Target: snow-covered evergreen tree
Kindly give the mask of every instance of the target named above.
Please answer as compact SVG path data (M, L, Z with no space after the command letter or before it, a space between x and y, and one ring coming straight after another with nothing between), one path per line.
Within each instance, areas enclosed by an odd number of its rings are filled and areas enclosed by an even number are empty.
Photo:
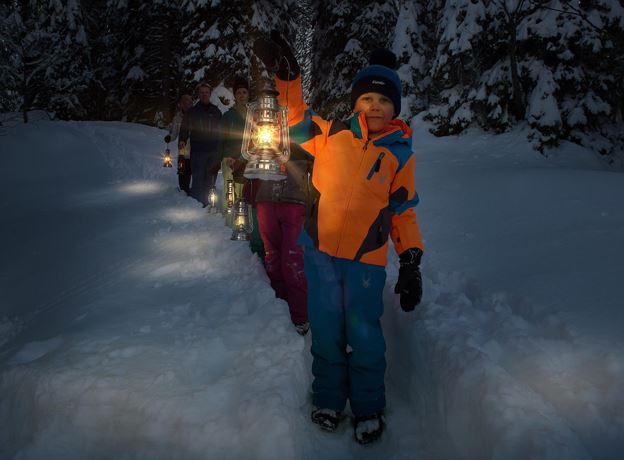
M52 54L49 58L49 64L45 70L45 90L42 96L46 98L46 107L55 113L57 117L65 119L70 118L83 118L86 114L85 95L90 84L91 76L87 38L84 25L84 18L80 0L50 0L44 13L45 17L44 24L50 41L47 45Z
M16 40L20 34L22 27L22 22L19 9L15 7L16 2L12 1L7 4L0 5L0 80L2 84L0 87L0 112L11 112L19 110L20 106L19 87L20 76L19 71L21 67L21 46Z
M484 39L483 28L485 20L485 6L482 0L439 0L430 5L439 15L436 26L437 48L429 72L432 79L431 94L433 102L438 104L430 109L430 116L437 125L438 134L458 133L473 122L474 113L468 101L468 93L479 77L479 62L488 49Z
M64 118L126 119L152 124L167 123L180 93L195 87L199 81L230 85L235 75L244 75L254 82L264 69L253 54L252 43L259 36L277 28L294 47L303 70L305 94L313 107L326 117L341 118L350 114L349 96L352 77L366 64L371 50L386 46L396 53L405 96L402 117L407 119L425 109L438 135L457 133L472 125L499 132L526 122L536 148L543 151L565 139L589 145L606 153L624 144L622 113L624 109L624 9L621 0L409 0L342 2L335 0L155 0L151 2L135 0L11 0L0 6L0 111L20 109L26 115L31 108L43 108Z
M35 108L48 109L49 95L46 86L46 73L53 64L56 56L51 45L55 42L56 37L46 26L47 2L40 0L19 0L11 2L10 29L15 34L9 42L13 43L11 53L16 67L12 73L15 77L16 84L15 89L18 94L20 109L23 114L24 123L28 121L28 111Z
M312 45L314 26L316 19L316 12L313 7L312 0L297 0L296 5L296 28L295 49L297 60L300 66L301 70L304 99L310 101L310 94L312 79Z
M605 154L616 150L624 151L624 135L622 115L624 107L624 88L622 82L624 78L624 10L622 3L615 0L592 0L580 2L562 2L561 8L552 8L567 13L563 15L568 24L575 23L573 44L555 75L558 84L564 94L560 103L564 137L591 147Z
M528 122L536 148L540 150L557 145L561 139L580 140L586 132L605 131L604 126L616 123L614 112L621 112L621 90L613 84L613 71L621 77L622 71L614 52L622 36L622 8L617 1L603 0L571 3L558 0L449 0L437 2L431 9L441 12L437 27L438 46L429 72L432 78L431 97L436 102L429 110L429 117L435 122L438 134L457 133L472 124L498 131L504 130L519 122ZM610 134L601 136L606 144L613 145L615 129L610 129Z
M398 0L387 1L383 2L371 0L354 3L335 0L314 2L317 13L317 23L314 35L313 46L314 52L311 95L312 104L322 115L332 118L342 118L348 116L351 110L349 97L352 78L361 68L367 65L370 52L376 48L391 47L399 11Z
M183 1L184 21L182 32L183 47L182 64L186 81L194 83L205 81L214 86L219 83L230 73L237 73L249 67L250 63L245 48L239 41L248 34L247 25L244 16L244 2L240 0L225 3L190 0Z
M254 80L259 76L258 61L253 56L253 41L262 34L267 34L273 29L281 30L294 44L295 32L295 1L264 0L260 1L242 0L234 0L230 2L206 2L202 0L183 0L184 24L182 31L184 48L182 54L182 62L186 80L190 85L204 80L214 86L223 82L227 85L231 84L235 75L242 75Z
M432 45L433 31L431 17L431 11L427 9L426 1L400 0L399 5L399 11L391 49L396 54L399 67L398 72L403 84L403 91L405 98L400 117L407 120L417 113L427 108L429 104L429 87L431 83L431 79L428 74L430 60L432 56Z
M165 125L172 117L176 102L180 91L181 75L179 71L180 39L180 2L176 0L156 0L149 3L140 1L128 3L129 7L125 12L130 32L125 34L125 44L123 52L126 57L122 70L122 81L125 91L122 101L125 106L128 119L135 121Z
M126 4L125 0L91 0L87 15L86 27L90 45L90 58L93 76L88 94L90 102L89 108L90 116L96 119L113 120L118 120L123 117L124 109L121 102L122 96L122 73L123 63L121 57L123 53L123 42L122 38L127 26Z
M147 103L144 97L146 91L150 83L146 67L149 61L146 55L147 37L147 30L150 26L149 21L143 20L143 15L149 15L150 7L140 0L128 0L119 3L120 20L124 25L124 30L121 36L122 41L121 54L122 59L121 76L121 103L124 110L124 119L131 121L137 121L147 123L152 121Z

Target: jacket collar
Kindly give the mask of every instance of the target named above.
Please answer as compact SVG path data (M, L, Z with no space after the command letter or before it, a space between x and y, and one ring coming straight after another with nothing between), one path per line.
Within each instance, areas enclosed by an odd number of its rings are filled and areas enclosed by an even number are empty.
M412 131L406 123L399 119L393 119L389 124L388 129L381 134L371 139L374 145L388 145L396 142L408 144L411 141ZM357 139L369 139L367 123L363 112L360 112L353 115L349 121L350 128Z
M203 104L200 100L198 103L197 101L196 107L197 107L204 110L213 110L213 108L217 109L217 108L213 103Z

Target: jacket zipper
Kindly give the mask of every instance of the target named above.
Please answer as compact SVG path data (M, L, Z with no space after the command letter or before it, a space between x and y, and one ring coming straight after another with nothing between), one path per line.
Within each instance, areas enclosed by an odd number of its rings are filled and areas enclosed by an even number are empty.
M336 253L339 258L339 251L340 243L343 237L346 224L347 220L349 220L347 215L344 215L343 223L340 235L336 249ZM364 144L359 166L358 167L358 172L360 171L365 154L367 150L370 139L368 138ZM350 189L346 207L345 210L348 214L350 208L350 204L353 193L355 187L355 183L353 183Z
M385 153L381 152L372 167L367 176L367 180L371 180L374 174L375 173L380 171L381 162L385 155Z

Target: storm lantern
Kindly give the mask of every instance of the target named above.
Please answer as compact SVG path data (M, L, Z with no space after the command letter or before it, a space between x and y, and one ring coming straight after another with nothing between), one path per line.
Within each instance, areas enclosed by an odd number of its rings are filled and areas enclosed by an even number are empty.
M244 199L240 198L237 203L231 240L242 241L249 241L252 230L251 220L249 214L248 206Z
M217 213L218 195L215 187L211 186L208 191L207 198L207 203L208 213Z
M173 164L172 165L172 160L170 150L167 148L165 151L163 161L163 167L172 168Z
M250 179L272 180L277 181L286 179L285 163L289 158L290 154L287 113L287 108L279 105L277 100L278 92L273 81L264 79L258 87L258 100L247 105L246 121L241 150L242 156L248 161L243 176Z
M225 224L232 228L235 214L235 198L234 181L230 179L226 181L226 201L224 210L225 220Z
M170 150L168 144L170 142L171 138L168 134L165 138L165 141L167 144L164 155L163 160L163 167L170 168L172 168L173 164Z

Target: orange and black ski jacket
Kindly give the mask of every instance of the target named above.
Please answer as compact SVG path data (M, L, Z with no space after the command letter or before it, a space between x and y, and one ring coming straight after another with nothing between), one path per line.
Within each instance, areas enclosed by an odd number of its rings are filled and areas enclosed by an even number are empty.
M332 256L382 266L387 264L388 237L391 237L398 255L410 248L423 248L422 238L413 207L420 201L415 189L415 157L411 148L411 130L403 121L393 119L387 131L370 139L364 114L356 114L346 122L324 120L307 107L303 100L300 77L291 81L276 80L280 104L288 106L289 130L291 142L298 144L314 158L312 185L316 191L299 241L305 246L311 245Z

